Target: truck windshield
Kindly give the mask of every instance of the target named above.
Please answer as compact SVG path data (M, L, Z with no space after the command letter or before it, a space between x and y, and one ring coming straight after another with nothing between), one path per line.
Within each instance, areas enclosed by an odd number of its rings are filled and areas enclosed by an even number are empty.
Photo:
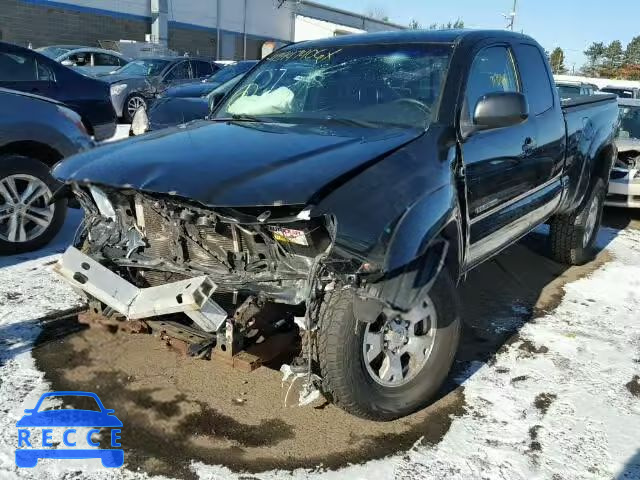
M629 138L640 139L640 107L620 106L620 126L617 137L620 138Z
M217 110L214 119L241 119L287 123L308 122L313 123L342 122L356 127L379 128L389 126L425 129L431 121L433 111L437 108L453 47L449 44L424 44L392 45L360 45L317 48L292 47L281 50L268 57L245 78Z

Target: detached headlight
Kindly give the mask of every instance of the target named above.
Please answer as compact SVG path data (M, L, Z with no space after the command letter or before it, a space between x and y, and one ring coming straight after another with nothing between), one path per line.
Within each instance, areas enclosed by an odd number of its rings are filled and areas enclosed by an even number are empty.
M131 133L136 136L146 134L150 129L150 124L148 116L146 110L140 107L134 115L132 122L131 129Z
M115 84L110 87L110 90L111 96L117 96L123 93L127 87L129 85L125 84Z
M90 185L89 189L95 202L98 209L101 215L107 218L110 218L115 221L116 217L115 209L105 193L100 189Z

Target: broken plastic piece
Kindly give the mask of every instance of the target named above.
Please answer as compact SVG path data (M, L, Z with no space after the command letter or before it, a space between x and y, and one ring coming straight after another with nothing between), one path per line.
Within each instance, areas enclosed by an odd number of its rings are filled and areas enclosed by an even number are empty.
M110 307L130 320L140 319L183 312L207 333L217 331L227 318L227 312L210 298L217 287L208 277L204 276L149 288L139 288L124 279L73 247L69 247L60 260L54 265L53 270L73 286Z
M321 381L320 377L314 374L309 374L308 372L298 373L294 372L290 365L284 364L280 370L283 374L282 384L284 388L286 382L290 380L290 384L286 392L284 403L285 407L290 406L290 398L297 384L299 388L298 406L306 406L311 404L320 398L322 394L317 387Z

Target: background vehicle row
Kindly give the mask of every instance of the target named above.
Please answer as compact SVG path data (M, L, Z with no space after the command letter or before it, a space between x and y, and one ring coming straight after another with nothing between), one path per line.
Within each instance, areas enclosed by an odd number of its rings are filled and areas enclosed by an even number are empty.
M38 52L8 43L0 42L0 87L35 94L62 102L80 116L88 132L98 141L113 137L116 130L117 121L110 95L109 87L105 82L95 79L69 68Z

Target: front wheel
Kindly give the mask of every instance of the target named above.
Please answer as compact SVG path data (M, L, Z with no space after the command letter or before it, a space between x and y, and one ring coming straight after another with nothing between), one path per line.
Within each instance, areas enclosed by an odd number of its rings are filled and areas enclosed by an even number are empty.
M66 214L66 200L60 200L50 206L49 203L58 185L51 175L48 167L40 161L27 157L15 155L0 156L0 255L17 254L35 250L49 243L62 228Z
M131 124L136 113L140 108L147 109L147 103L145 98L139 94L133 93L135 94L130 95L125 102L123 114L124 119L127 123Z
M428 405L448 375L458 346L461 326L459 300L452 280L446 271L442 271L428 295L409 312L402 314L382 314L370 323L357 322L353 312L353 293L348 290L339 290L328 293L321 308L317 347L317 354L323 380L324 391L336 405L356 416L377 421L390 421L410 414Z
M574 211L568 214L553 217L550 222L550 230L551 250L553 259L561 263L572 265L582 265L593 259L595 255L595 244L601 224L602 214L606 192L605 181L598 179L581 205Z

